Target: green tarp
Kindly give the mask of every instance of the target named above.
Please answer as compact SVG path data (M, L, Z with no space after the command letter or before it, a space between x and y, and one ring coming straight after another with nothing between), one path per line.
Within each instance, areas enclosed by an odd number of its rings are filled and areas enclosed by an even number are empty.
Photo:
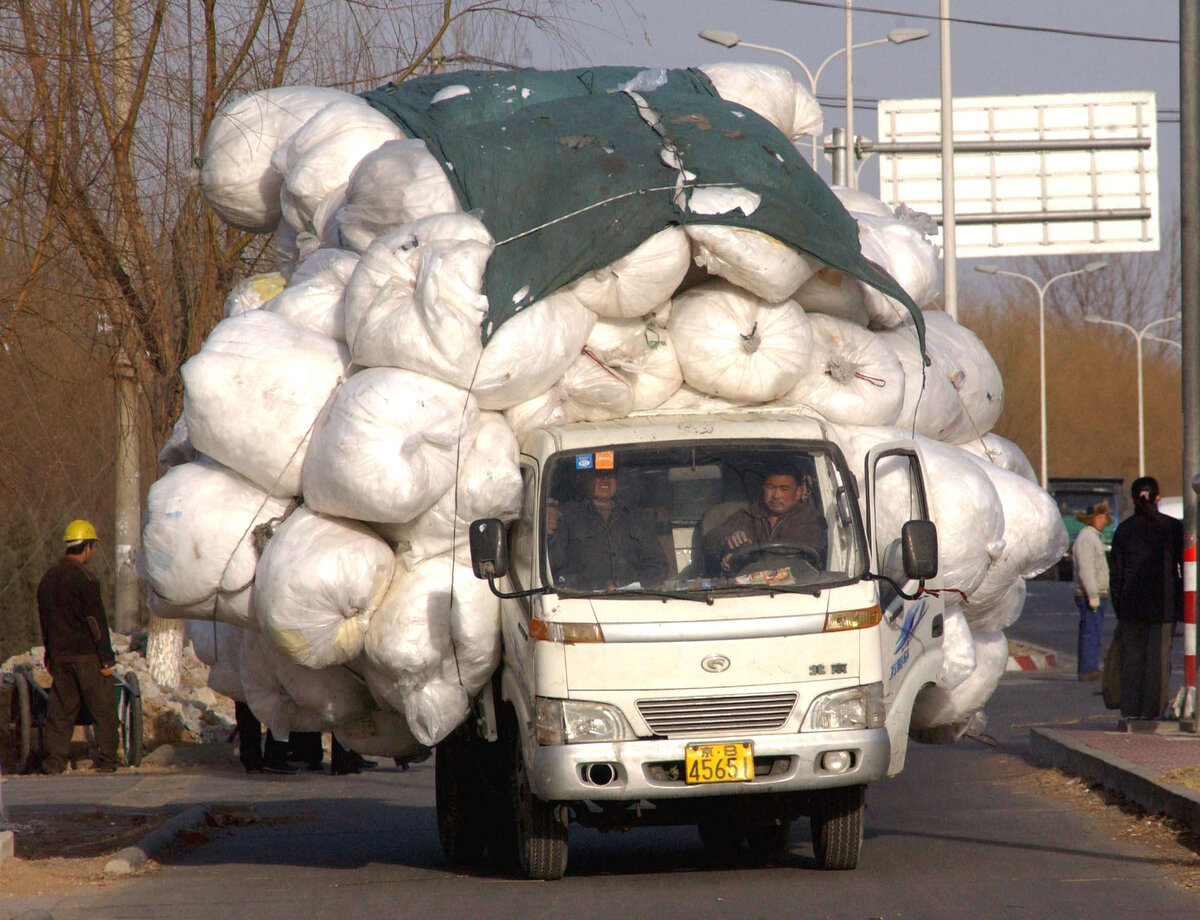
M484 342L514 313L588 272L612 263L663 228L691 223L733 225L765 233L901 301L914 317L923 352L924 328L919 308L888 273L861 254L856 222L780 131L754 112L718 97L699 71L642 71L635 68L596 68L584 71L452 74L411 80L363 94L369 103L392 117L410 136L421 138L442 163L464 209L479 216L497 243L486 269L485 288L490 308L482 330ZM747 189L761 199L752 213L700 214L687 209L688 192L706 186ZM637 91L645 107L631 93L612 90L636 78L641 88L665 80L660 87ZM471 91L433 104L435 94L451 95L459 85Z

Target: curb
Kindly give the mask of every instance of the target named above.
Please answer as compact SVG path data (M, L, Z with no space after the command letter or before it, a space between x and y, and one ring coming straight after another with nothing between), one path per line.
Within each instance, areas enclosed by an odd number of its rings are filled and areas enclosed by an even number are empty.
M1195 834L1200 834L1200 793L1180 785L1162 782L1148 771L1114 754L1100 752L1086 753L1068 742L1070 733L1052 729L1030 729L1031 750L1034 757L1052 766L1058 767L1120 793L1150 814L1164 814L1187 826Z
M195 805L176 815L149 833L132 846L122 849L106 863L104 870L105 876L121 876L133 874L144 865L146 861L170 845L181 832L198 827L206 823L209 816L208 807L201 805Z
M1052 669L1059 666L1059 660L1056 652L1030 643L1016 640L1009 640L1010 654L1005 668L1006 672Z

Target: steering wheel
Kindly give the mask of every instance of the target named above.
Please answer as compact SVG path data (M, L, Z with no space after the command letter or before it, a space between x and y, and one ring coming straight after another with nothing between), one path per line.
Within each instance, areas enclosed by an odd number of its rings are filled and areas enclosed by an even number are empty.
M785 557L798 557L819 571L822 562L817 551L810 547L796 544L779 542L757 543L746 543L735 548L726 556L729 572L739 571L746 563L755 558L776 556Z

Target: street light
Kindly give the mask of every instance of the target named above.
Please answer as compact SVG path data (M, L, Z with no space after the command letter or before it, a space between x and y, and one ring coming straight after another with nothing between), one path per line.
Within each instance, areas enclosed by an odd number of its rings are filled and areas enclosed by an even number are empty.
M835 58L846 53L846 47L836 50L824 59L814 73L797 57L784 49L743 41L736 32L721 30L706 30L697 33L701 39L730 48L739 46L779 54L793 61L803 72L808 79L814 100L817 96L817 83L825 67ZM849 45L849 50L854 50L887 43L901 44L927 37L929 33L923 29L897 28L889 31L884 38ZM812 142L812 163L814 171L818 171L818 139L813 135ZM854 138L847 138L846 156L849 167L849 150L854 142Z
M1005 275L1025 280L1033 286L1038 293L1039 305L1040 400L1040 439L1041 461L1041 485L1044 490L1048 486L1047 463L1046 385L1045 338L1044 308L1046 291L1054 282L1067 277L1094 272L1106 268L1107 262L1099 261L1086 264L1082 269L1065 272L1052 277L1043 285L1038 285L1034 279L1024 274L1001 269L994 265L988 264L976 266L976 271L991 275Z
M1139 477L1145 476L1144 447L1143 361L1143 340L1147 337L1162 342L1177 344L1168 339L1146 335L1149 330L1157 326L1173 322L1181 318L1181 313L1177 312L1171 316L1152 321L1139 330L1127 323L1103 318L1094 313L1089 313L1084 316L1086 322L1120 327L1132 333L1135 337L1137 349L1137 397L1138 419L1138 463Z

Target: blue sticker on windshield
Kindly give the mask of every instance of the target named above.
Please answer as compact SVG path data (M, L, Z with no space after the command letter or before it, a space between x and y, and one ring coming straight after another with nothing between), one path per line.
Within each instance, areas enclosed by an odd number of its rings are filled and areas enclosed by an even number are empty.
M594 468L594 456L590 453L578 454L575 457L575 468L578 470L589 470Z

